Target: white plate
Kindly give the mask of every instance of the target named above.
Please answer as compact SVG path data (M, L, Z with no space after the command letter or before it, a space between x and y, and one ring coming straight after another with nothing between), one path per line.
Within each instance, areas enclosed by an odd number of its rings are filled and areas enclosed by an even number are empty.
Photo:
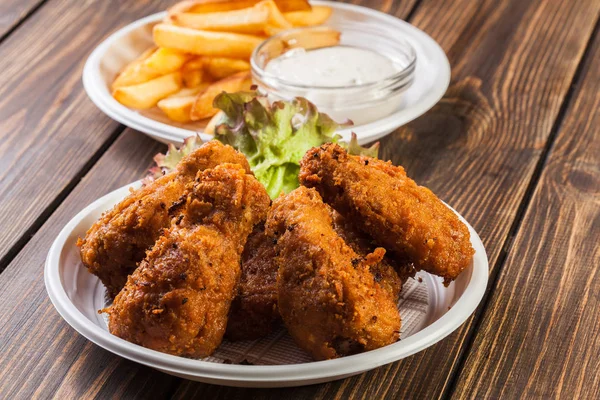
M338 131L348 141L352 130L356 133L361 144L373 141L382 137L423 114L437 103L447 89L450 79L450 66L444 51L427 34L406 22L392 16L365 7L326 1L313 1L314 5L327 5L333 9L333 13L326 25L336 28L344 23L365 24L392 37L397 36L406 40L414 47L417 57L414 83L404 94L404 101L399 110L389 116L375 122ZM203 140L210 140L210 136L203 133L204 124L199 123L181 124L170 121L157 109L140 112L128 108L120 104L111 96L110 85L117 73L129 62L153 45L152 38L152 26L164 18L167 12L162 12L141 19L121 29L110 36L93 51L86 62L83 73L83 85L90 99L106 114L118 122L142 132L164 143L182 143L186 137L192 136L198 132Z
M439 278L423 273L418 275L423 281L409 280L403 289L399 306L402 318L401 341L377 350L333 360L313 362L297 347L283 329L262 340L231 343L225 341L213 356L202 360L194 360L161 353L128 342L109 333L105 319L96 312L105 305L105 290L99 280L87 271L81 262L76 242L102 214L129 194L129 187L139 187L140 182L121 188L99 199L80 212L63 228L50 249L45 266L45 283L50 299L63 318L77 331L94 343L118 355L173 375L193 380L216 384L249 387L276 387L304 385L334 380L357 374L409 356L438 342L456 329L472 314L485 292L488 276L488 261L482 242L471 226L460 217L469 228L472 245L476 252L472 264L446 289ZM236 365L242 359L247 359L258 365ZM232 360L234 364L223 363L224 359Z

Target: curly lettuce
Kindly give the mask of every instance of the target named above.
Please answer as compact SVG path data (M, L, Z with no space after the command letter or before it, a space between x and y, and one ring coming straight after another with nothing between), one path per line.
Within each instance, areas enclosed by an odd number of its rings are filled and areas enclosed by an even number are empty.
M253 92L223 93L215 98L213 106L221 110L214 122L216 139L233 147L245 155L255 176L265 187L271 198L276 198L281 192L288 193L299 186L298 177L300 161L308 149L330 142L338 143L347 149L350 154L378 157L379 142L368 148L360 146L354 133L349 143L342 142L340 136L334 133L341 127L352 123L339 124L323 113L319 113L315 105L304 98L298 97L290 101L277 101L270 104L265 97ZM183 145L178 149L170 144L166 154L155 155L156 166L150 170L150 174L144 182L150 181L172 170L182 158L200 146L202 142L197 135L185 140Z
M354 154L377 156L378 143L368 149L359 146L355 134L349 144L340 143L341 136L334 134L341 125L332 120L327 114L318 112L316 106L304 98L298 97L290 101L277 101L270 104L266 98L254 92L239 92L237 93L222 93L215 98L213 105L222 111L215 125L215 138L220 141L233 147L245 154L256 177L265 187L271 198L275 198L282 192L287 193L299 186L298 177L300 161L308 149L330 142L338 142Z

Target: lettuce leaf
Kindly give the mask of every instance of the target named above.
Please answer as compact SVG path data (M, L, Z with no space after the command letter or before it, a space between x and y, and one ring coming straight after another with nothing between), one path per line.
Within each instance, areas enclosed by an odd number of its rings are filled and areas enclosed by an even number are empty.
M265 97L253 92L239 92L237 93L221 93L214 100L213 106L223 111L215 126L215 138L223 143L228 144L245 154L256 177L265 187L271 198L275 198L282 192L286 193L298 187L299 162L308 149L329 142L339 143L341 137L334 132L343 125L337 123L324 113L319 113L315 105L304 98L298 97L290 101L277 101L270 104ZM378 145L367 149L360 147L354 134L353 139L345 147L354 154L362 154L377 155Z
M181 160L182 158L201 146L203 143L202 139L197 135L185 138L182 145L178 150L171 142L168 146L166 154L159 153L155 155L153 159L156 165L149 169L148 174L142 181L142 185L146 185L165 174L172 171Z
M368 148L360 146L354 133L349 143L341 142L341 137L334 132L341 127L351 125L351 121L341 124L337 123L324 113L319 113L315 105L304 98L298 97L290 101L280 101L269 103L266 97L251 92L221 93L215 98L213 106L221 110L215 125L215 138L225 144L230 145L245 155L255 176L265 187L271 198L276 198L281 192L288 193L299 186L298 177L300 161L308 149L330 142L338 143L351 154L378 157L379 142ZM157 154L154 158L156 164L144 180L144 185L172 170L183 157L202 145L202 140L196 135L185 140L183 145L178 149L169 144L167 154Z

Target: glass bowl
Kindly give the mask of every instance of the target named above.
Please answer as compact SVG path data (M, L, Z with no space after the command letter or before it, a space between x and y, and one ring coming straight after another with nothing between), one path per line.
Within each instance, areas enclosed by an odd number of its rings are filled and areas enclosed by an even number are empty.
M392 37L379 31L371 25L364 25L354 23L335 27L341 34L339 41L332 39L332 28L323 26L319 27L302 28L285 31L268 39L256 48L251 58L251 65L253 80L259 91L269 96L271 100L287 100L298 96L307 98L316 105L321 112L325 112L338 121L351 120L358 126L386 117L400 108L402 104L402 93L410 87L414 80L417 57L414 48L406 41L398 37ZM303 50L308 51L334 45L349 46L373 51L390 59L396 70L392 75L382 76L375 81L343 86L318 86L290 81L266 71L266 66L270 61L291 51Z

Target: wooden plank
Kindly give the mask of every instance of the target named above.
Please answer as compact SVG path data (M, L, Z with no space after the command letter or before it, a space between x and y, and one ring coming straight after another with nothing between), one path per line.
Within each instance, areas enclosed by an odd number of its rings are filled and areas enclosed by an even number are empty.
M453 68L453 84L442 101L427 114L382 141L383 156L407 167L409 175L430 188L467 218L480 234L486 246L491 266L495 265L537 163L599 15L600 5L597 1L561 2L488 1L484 2L461 1L447 2L423 0L412 23L424 30L440 43L448 54ZM472 326L471 318L460 329L436 345L409 358L352 378L321 385L265 392L221 387L186 382L176 390L175 398L189 398L205 396L279 398L438 398L443 396Z
M46 217L53 206L52 202L70 185L94 155L111 137L119 125L104 115L88 100L81 83L82 68L89 53L106 36L117 28L142 16L164 8L166 1L114 3L98 0L83 2L75 0L52 0L34 14L0 45L0 133L0 228L3 233L0 237L0 271L6 262L4 258L14 246L24 243L39 217Z
M3 0L0 4L0 38L4 37L9 32L26 18L28 14L30 14L46 0Z
M34 237L0 276L0 295L7 296L10 292L14 297L0 305L0 398L6 399L13 398L87 398L97 395L104 397L108 395L128 398L141 388L159 396L168 389L172 378L104 351L79 335L65 323L54 309L45 291L43 277L43 270L46 254L52 242L67 221L75 215L82 207L108 192L140 178L151 164L152 156L163 149L162 145L136 132L128 130L121 136L48 220ZM132 377L136 379L135 383L130 382Z
M476 351L470 352L462 369L453 398L600 398L600 274L600 103L600 35L597 34L576 92L522 224L499 277L498 282L472 346Z

